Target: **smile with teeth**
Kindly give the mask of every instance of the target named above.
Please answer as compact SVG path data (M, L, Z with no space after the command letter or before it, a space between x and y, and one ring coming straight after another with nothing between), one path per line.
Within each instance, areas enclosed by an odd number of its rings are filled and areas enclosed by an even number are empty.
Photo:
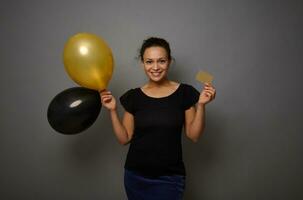
M161 75L161 72L151 72L152 75L156 77Z

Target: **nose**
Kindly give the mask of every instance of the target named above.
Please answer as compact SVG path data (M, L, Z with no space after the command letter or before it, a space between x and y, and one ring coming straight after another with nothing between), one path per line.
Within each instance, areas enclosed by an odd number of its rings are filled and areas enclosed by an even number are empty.
M159 63L155 62L152 68L154 70L158 70L159 68L158 64Z

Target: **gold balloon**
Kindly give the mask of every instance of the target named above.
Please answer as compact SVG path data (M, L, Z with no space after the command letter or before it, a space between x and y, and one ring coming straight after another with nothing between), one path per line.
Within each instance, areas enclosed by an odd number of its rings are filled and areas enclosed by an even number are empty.
M114 62L111 50L108 46L103 39L93 34L87 33L80 33L71 37L67 42L64 47L63 60L66 70L69 75L75 82L84 87L100 91L106 88L112 76Z

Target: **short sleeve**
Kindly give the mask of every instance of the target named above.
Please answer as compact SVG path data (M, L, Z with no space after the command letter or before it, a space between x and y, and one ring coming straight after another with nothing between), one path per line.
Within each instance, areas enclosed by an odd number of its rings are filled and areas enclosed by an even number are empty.
M199 99L200 93L199 91L192 86L187 84L186 83L184 88L183 103L183 109L185 110L189 109L189 108L197 103Z
M133 99L133 93L134 89L131 89L129 90L122 95L119 99L121 104L127 112L132 113L132 115L134 111L133 104L134 106Z

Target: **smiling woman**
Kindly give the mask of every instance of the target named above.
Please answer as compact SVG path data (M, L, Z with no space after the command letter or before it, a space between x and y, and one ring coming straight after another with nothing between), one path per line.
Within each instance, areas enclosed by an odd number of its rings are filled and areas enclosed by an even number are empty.
M160 80L164 80L163 78L167 76L168 68L169 68L170 60L167 58L166 51L164 48L160 47L151 47L147 49L146 50L144 54L145 56L143 63L144 69L149 79L156 82Z
M101 96L102 105L110 110L111 118L115 134L119 142L124 145L130 143L130 145L125 164L124 183L128 199L133 200L142 200L163 199L178 200L182 199L185 187L185 166L183 162L181 134L184 125L186 136L193 141L196 142L202 133L204 128L204 113L205 105L213 99L215 95L215 90L210 84L206 84L201 94L193 87L185 83L179 83L168 79L168 73L172 58L171 57L169 44L165 39L152 37L144 41L141 48L139 56L148 81L145 85L126 91L119 99L125 110L122 123L116 111L116 101L113 95L108 91L102 91Z

